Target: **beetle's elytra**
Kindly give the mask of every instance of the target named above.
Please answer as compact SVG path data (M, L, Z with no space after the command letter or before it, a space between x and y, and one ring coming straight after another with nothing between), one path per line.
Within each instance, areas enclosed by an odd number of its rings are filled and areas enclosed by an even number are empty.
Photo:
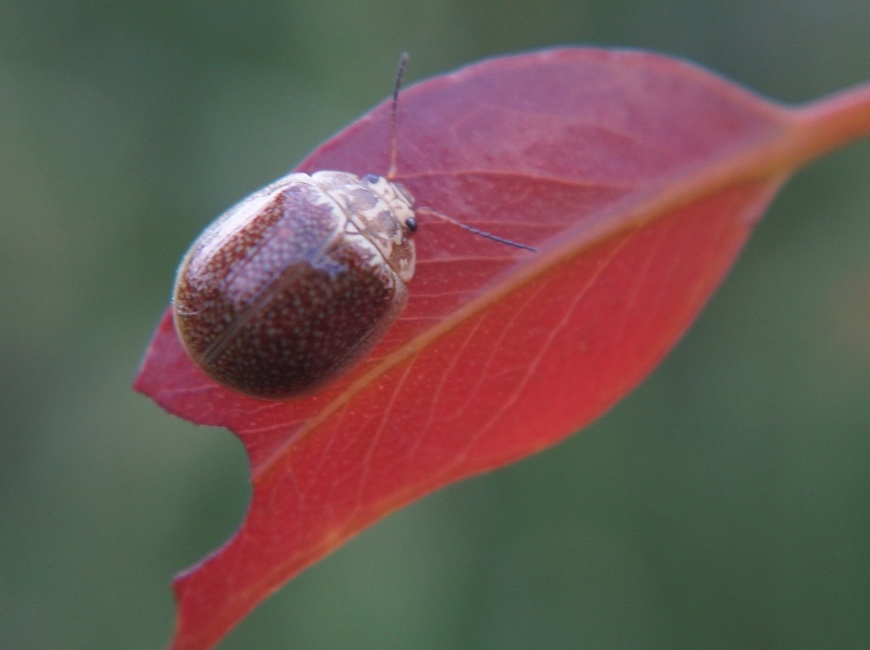
M179 267L173 297L174 323L180 339L191 359L211 378L239 392L263 399L280 399L317 389L365 355L392 325L408 301L406 283L415 273L415 249L411 236L417 228L412 196L402 185L391 180L396 174L396 121L399 87L407 56L402 55L394 89L390 127L391 163L387 177L330 171L290 174L249 196L216 220L194 243ZM425 207L417 212L435 216L495 241L530 250L536 249L470 227Z
M403 187L382 177L326 171L313 174L290 174L243 200L206 229L187 254L178 271L173 302L176 329L188 354L208 376L238 391L260 398L278 399L311 390L333 378L366 353L389 328L407 303L406 283L414 274L415 250L410 236L416 227L411 197Z

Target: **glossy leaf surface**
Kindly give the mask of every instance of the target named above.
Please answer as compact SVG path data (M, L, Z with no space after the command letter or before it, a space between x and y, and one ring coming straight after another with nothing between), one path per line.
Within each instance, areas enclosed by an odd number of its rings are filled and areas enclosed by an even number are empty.
M808 159L870 130L867 89L797 111L771 104L703 70L680 61L640 52L567 49L490 60L404 90L400 100L398 178L425 205L478 228L539 247L535 254L491 242L423 215L417 236L418 266L405 312L373 354L343 378L313 396L276 404L239 396L207 380L181 351L168 312L155 336L135 386L169 411L198 423L229 427L239 435L250 458L254 495L246 520L228 544L175 581L179 610L175 648L210 648L243 616L288 579L379 518L441 486L526 456L572 435L637 385L682 335L730 267L754 225L788 174ZM389 164L388 107L383 105L314 152L298 169L386 173Z

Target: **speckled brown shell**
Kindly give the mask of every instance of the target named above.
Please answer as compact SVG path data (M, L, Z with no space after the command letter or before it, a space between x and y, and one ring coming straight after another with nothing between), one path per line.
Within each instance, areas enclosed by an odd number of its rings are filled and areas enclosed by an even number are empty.
M213 223L194 244L179 267L173 300L175 327L188 354L210 377L238 391L260 398L278 399L309 391L332 379L370 350L397 318L408 300L404 282L413 276L415 257L409 220L413 216L412 199L403 188L380 177L359 177L341 172L319 172L312 175L292 174L248 197Z

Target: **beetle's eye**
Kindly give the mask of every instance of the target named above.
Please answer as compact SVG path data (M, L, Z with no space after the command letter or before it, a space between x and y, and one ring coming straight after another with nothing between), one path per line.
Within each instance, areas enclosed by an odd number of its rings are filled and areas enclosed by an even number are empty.
M415 217L409 217L405 222L406 228L412 233L416 232L418 226L417 221Z
M376 174L372 174L371 173L367 174L363 177L365 181L371 184L375 184L380 180L380 176Z

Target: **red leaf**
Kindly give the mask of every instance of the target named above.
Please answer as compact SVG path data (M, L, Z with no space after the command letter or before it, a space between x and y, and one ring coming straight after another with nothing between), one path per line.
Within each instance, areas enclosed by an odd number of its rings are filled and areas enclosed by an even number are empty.
M602 413L646 376L688 327L732 263L753 226L788 173L810 158L870 131L870 93L867 88L798 111L770 104L688 63L640 52L564 49L486 61L412 87L402 94L399 121L399 176L422 206L428 206L479 228L541 248L536 254L497 244L424 216L417 237L418 267L405 313L372 355L342 379L313 396L280 403L263 402L232 393L206 379L182 352L167 312L148 353L135 387L170 411L195 422L229 427L239 435L249 454L254 489L251 508L240 530L225 546L175 581L180 613L173 648L210 648L243 616L286 581L379 518L445 484L516 460L562 440ZM383 105L316 151L298 169L385 173L389 164L388 107Z

